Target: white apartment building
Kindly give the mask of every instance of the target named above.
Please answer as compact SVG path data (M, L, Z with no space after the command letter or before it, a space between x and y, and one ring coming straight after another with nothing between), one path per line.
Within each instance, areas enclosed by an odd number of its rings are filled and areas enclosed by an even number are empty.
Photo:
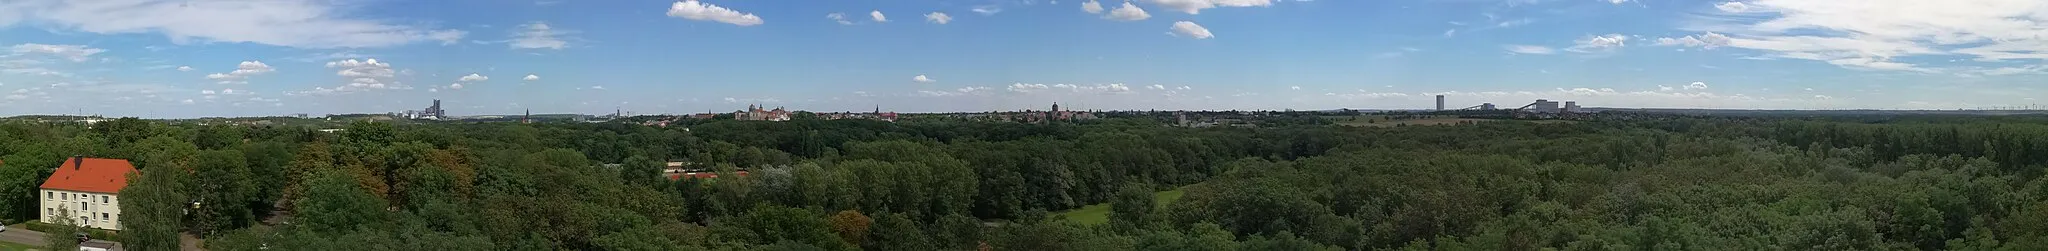
M47 223L56 223L58 215L68 212L72 218L72 222L85 227L119 231L120 213L118 192L127 185L127 175L136 171L128 160L73 157L62 164L40 188L41 221Z

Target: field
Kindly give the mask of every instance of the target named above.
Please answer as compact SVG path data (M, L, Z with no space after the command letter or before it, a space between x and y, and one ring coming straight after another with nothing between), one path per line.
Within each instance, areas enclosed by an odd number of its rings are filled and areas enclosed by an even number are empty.
M1067 220L1077 223L1088 225L1092 225L1106 223L1111 209L1109 203L1102 203L1098 204L1088 205L1077 209L1059 213L1065 216ZM1154 193L1155 208L1163 208L1168 204L1181 198L1184 194L1181 187L1173 190L1162 191Z

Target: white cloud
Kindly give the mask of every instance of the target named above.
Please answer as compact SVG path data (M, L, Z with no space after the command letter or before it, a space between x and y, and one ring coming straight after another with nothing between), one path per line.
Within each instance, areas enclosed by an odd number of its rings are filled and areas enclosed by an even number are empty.
M933 12L925 15L927 21L932 23L941 24L947 24L951 22L953 18L945 13L939 12Z
M1148 89L1159 90L1163 90L1167 89L1166 87L1162 85L1155 84L1145 87Z
M1104 11L1104 9L1098 1L1094 0L1090 0L1081 4L1081 8L1084 12L1092 14L1098 14Z
M1608 52L1626 45L1626 41L1630 39L1630 36L1618 34L1610 34L1606 35L1588 36L1574 41L1574 46L1567 48L1566 51L1585 53L1604 52Z
M753 14L741 12L693 0L685 0L673 4L667 14L668 16L701 21L711 21L731 24L739 26L751 26L763 24L763 20Z
M1693 82L1683 87L1686 90L1704 90L1709 88L1708 84L1701 82Z
M1604 0L1602 1L1606 1L1612 4L1618 5L1624 3L1632 1L1633 0Z
M243 61L237 65L236 70L226 73L213 73L206 76L207 79L214 80L219 80L219 84L247 84L246 79L251 76L272 72L273 68L259 61Z
M332 68L341 68L335 74L348 82L335 88L317 87L309 91L287 92L286 95L327 95L346 94L369 90L386 89L412 89L411 87L393 80L398 75L399 71L394 70L388 62L371 59L362 60L352 59L328 62L325 67Z
M1049 89L1049 86L1042 84L1013 83L1006 89L1013 92L1021 92L1026 93Z
M1215 37L1209 30L1193 22L1187 21L1177 21L1170 27L1171 33L1180 36L1189 37L1195 39L1207 39Z
M459 37L466 33L458 30L435 30L421 26L395 24L391 21L354 17L350 10L358 9L340 1L318 0L279 0L257 1L231 0L142 0L96 1L16 0L0 5L0 26L8 26L23 20L47 29L104 34L130 34L151 33L165 35L172 43L183 44L212 42L249 43L306 48L385 47L424 41L447 41L451 37Z
M878 10L875 10L870 12L871 20L878 22L888 22L887 17L883 13Z
M1736 13L1745 12L1749 7L1745 4L1741 2L1726 2L1714 5L1714 7L1720 10L1727 12Z
M77 62L81 62L89 60L92 55L101 53L106 51L105 49L93 48L83 45L55 45L31 43L25 43L12 46L11 51L14 55L35 54L43 54L65 58ZM6 7L0 6L1 9Z
M1516 20L1512 20L1500 22L1495 26L1502 28L1511 28L1530 24L1535 21L1531 19L1518 19Z
M913 83L914 82L921 83L933 83L937 81L935 80L930 78L925 75L917 75L912 78Z
M1113 20L1122 21L1136 21L1150 18L1151 16L1142 9L1135 5L1129 2L1125 2L1119 7L1111 11L1102 18Z
M202 89L201 94L206 95L213 95L217 94L217 92L213 90L203 90Z
M1299 86L1290 86L1290 89L1293 90L1300 90L1303 88Z
M972 8L971 11L984 15L984 16L997 14L1004 10L998 6L977 6Z
M2048 2L2029 0L2003 0L1969 1L1967 5L1912 0L1817 1L1791 0L1751 0L1740 4L1726 3L1715 6L1724 11L1740 11L1730 14L1701 16L1684 29L1728 34L1731 38L1727 46L1764 51L1768 57L1821 61L1848 68L1857 69L1936 72L1911 61L1913 56L1972 56L1979 61L2002 62L2009 60L2048 60L2048 28L2038 23L2048 22Z
M569 47L568 42L562 39L562 35L571 34L575 31L558 30L551 26L543 22L533 22L523 25L521 25L514 38L509 41L509 46L514 49L553 49L558 50Z
M459 78L458 81L463 82L487 81L490 78L476 73L471 73L473 74L466 75Z
M180 103L185 104L194 104L195 102L194 100L190 99L185 99L180 102Z
M854 24L853 22L845 19L843 13L839 13L835 12L836 13L828 13L825 17L836 22L843 25L850 25Z
M1728 36L1722 34L1711 32L1707 32L1699 35L1691 35L1675 38L1657 38L1655 45L1664 46L1702 47L1706 49L1712 49L1723 46L1727 46L1731 40Z
M1180 11L1190 14L1199 14L1200 10L1205 9L1221 7L1240 7L1271 6L1272 0L1146 0L1165 9L1171 10Z
M242 75L251 75L271 72L275 69L259 61L245 61L238 64L237 69L229 74Z
M428 92L432 93L433 92L438 92L438 88L430 88L429 87Z
M180 66L176 69L179 71L190 71L194 70L194 68L187 66Z
M1531 45L1507 45L1502 48L1512 53L1523 54L1551 54L1556 53L1554 49L1548 47Z
M450 85L447 88L454 90L459 90L465 87L460 83L454 83Z
M531 74L523 78L523 80L528 81L535 81L540 79L541 78L536 75L533 75Z
M590 89L601 90L605 90L605 87L603 86L592 86L588 88Z

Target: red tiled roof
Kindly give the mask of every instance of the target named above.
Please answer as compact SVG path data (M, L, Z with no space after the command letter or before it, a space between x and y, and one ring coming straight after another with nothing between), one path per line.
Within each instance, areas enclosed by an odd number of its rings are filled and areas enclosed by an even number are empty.
M116 159L84 158L75 157L66 159L56 170L46 182L41 185L42 189L100 193L118 193L127 183L127 174L136 170L128 160Z

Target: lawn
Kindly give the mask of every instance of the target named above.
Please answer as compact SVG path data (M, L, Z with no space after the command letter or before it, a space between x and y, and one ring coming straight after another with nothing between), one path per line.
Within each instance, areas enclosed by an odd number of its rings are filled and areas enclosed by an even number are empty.
M38 250L39 247L22 244L0 241L0 251L19 251L34 250Z
M1100 204L1088 205L1081 208L1059 213L1071 221L1086 225L1092 225L1106 223L1111 209L1109 203L1102 203ZM1155 207L1163 209L1168 204L1184 196L1183 187L1172 190L1156 192L1152 195L1154 196Z

